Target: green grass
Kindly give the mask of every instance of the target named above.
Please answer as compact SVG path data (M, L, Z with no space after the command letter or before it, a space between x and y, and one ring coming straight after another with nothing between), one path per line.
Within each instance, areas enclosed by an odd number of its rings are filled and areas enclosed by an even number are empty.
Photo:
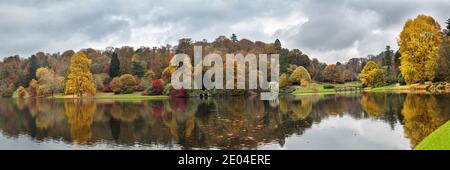
M419 143L420 144L416 146L415 150L450 150L450 121L449 121L443 125L436 130Z
M95 99L100 99L121 100L164 100L170 98L167 96L162 95L156 96L144 96L137 92L136 93L128 94L118 94L116 95L112 93L97 93L96 96L92 97ZM52 97L47 97L47 99L71 99L72 97L72 95L64 95L60 93L56 94Z
M381 87L373 88L372 88L368 91L377 92L385 91L400 90L409 90L410 87L406 85L398 85L392 84L394 85L389 85Z
M111 93L99 93L93 98L98 99L110 99L127 100L161 100L166 99L169 97L167 96L160 95L158 96L144 96L139 93L125 94L121 94L115 95Z
M18 98L18 94L16 90L15 92L14 90L12 98Z
M336 87L353 86L360 86L362 85L358 82L347 82L349 83L339 84L335 84L323 83L319 84L315 83L311 83L309 86L305 87L300 87L295 90L292 94L297 95L301 95L318 94L333 94L338 93L334 90L336 89L325 89L324 86L327 85L331 85ZM343 92L338 92L341 93Z

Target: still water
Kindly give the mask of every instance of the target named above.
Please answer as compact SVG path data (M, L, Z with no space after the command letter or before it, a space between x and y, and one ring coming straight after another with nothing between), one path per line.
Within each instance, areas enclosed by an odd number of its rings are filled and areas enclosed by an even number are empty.
M126 101L106 100L34 100L0 99L0 149L411 149L435 129L450 119L450 95L371 93L357 94L323 95L301 96L285 96L276 101L260 101L258 97L231 97L202 100L198 99L171 99L160 101L150 101L130 100Z

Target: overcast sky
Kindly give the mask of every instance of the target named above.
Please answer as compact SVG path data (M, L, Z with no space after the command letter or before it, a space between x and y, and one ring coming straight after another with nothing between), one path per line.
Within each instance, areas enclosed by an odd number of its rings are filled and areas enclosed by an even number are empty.
M311 57L330 63L347 60L354 57L365 57L369 54L376 54L381 52L387 44L397 49L396 40L406 19L413 18L422 13L433 16L443 27L446 19L450 18L450 0L303 0L299 1L289 0L254 0L248 1L226 0L205 0L179 1L161 0L157 1L147 0L68 0L64 1L56 0L0 0L0 58L18 54L25 58L39 51L51 53L71 49L77 50L90 47L98 49L103 49L108 46L119 47L125 45L137 47L144 46L158 46L168 44L176 45L178 39L187 37L197 40L206 39L210 41L221 35L229 36L233 33L237 34L239 38L272 42L278 37L285 48L298 48Z

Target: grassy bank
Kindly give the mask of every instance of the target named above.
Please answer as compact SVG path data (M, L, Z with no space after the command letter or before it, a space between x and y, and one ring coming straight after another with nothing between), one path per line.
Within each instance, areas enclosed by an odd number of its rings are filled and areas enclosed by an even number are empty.
M436 130L419 143L420 144L416 146L415 150L450 150L450 121L449 121L443 125Z
M362 85L358 82L347 82L349 83L339 84L322 83L320 84L316 83L312 83L309 85L305 87L299 87L292 92L293 95L301 95L320 94L328 94L343 93L341 92L336 92L335 87L336 88L348 86L360 86ZM324 88L327 86L334 86L335 88Z
M360 86L362 85L358 82L348 82L350 83L340 84L329 84L325 83L323 84L311 83L309 86L305 87L298 87L291 93L294 95L298 95L321 94L328 94L345 93L346 91L342 91L336 92L337 91L333 88L329 89L323 87L328 86L333 86L336 88L348 86ZM373 88L367 87L369 88L364 88L363 91L374 92L403 92L426 93L430 93L427 89L427 87L431 86L434 84L430 82L425 82L427 83L419 84L420 83L409 85L401 85L397 84L389 85L381 87ZM450 91L448 90L440 90L442 91L437 91L435 92L442 93L449 93ZM347 91L348 92L353 92L351 91Z
M170 98L167 96L162 95L156 96L144 96L137 92L136 93L128 94L124 94L104 93L97 93L96 96L85 96L88 98L93 97L91 98L97 99L101 99L120 100L164 100ZM75 97L72 95L66 95L59 93L60 94L56 94L52 97L47 97L47 99L71 99ZM13 98L18 98L17 94L15 94L14 96L13 94Z

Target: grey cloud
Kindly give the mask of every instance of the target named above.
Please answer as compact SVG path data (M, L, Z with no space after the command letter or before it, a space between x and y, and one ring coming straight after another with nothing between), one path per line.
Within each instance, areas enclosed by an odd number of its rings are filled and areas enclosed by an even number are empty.
M332 0L289 0L285 1L271 0L244 1L232 0L198 0L186 1L176 0L172 1L144 0L127 1L123 0L85 0L77 1L73 0L63 1L50 0L45 1L21 0L17 1L0 1L0 57L18 54L27 56L38 51L54 52L63 50L84 48L94 45L99 48L110 46L133 44L139 46L163 45L167 43L175 43L179 38L189 37L195 40L207 39L212 40L220 35L229 35L234 32L241 38L248 38L253 40L272 41L279 37L285 47L298 48L316 58L329 62L343 61L351 57L361 57L378 52L388 45L395 47L395 39L406 19L415 17L419 12L434 16L441 24L448 16L447 12L450 7L450 1L444 0L432 0L428 1L410 0L389 1L385 0L344 0L340 1ZM285 24L280 26L267 24L268 21L274 24ZM305 23L297 21L308 19ZM273 32L266 31L277 29Z

